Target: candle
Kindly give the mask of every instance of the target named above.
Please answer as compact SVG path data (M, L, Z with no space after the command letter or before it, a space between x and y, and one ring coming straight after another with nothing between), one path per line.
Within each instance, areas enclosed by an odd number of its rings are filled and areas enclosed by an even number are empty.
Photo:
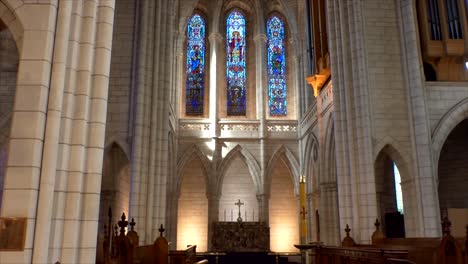
M300 207L301 227L301 241L306 244L307 234L307 228L306 213L307 215L306 206L306 185L305 176L301 176L300 179L299 187L300 195Z

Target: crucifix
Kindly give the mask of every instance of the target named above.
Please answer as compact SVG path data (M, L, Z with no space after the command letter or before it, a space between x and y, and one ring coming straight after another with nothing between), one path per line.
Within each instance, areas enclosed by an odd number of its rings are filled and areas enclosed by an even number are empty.
M239 201L234 204L239 207L238 212L238 216L237 220L239 223L242 222L240 207L245 204L241 202L239 198L238 200Z
M306 211L304 206L303 206L300 213L302 217L303 220L307 219L306 218L307 211Z

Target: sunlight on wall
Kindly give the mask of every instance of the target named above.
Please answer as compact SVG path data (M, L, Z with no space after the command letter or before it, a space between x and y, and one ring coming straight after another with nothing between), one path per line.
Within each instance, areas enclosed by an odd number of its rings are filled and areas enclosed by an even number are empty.
M270 224L270 249L275 252L295 252L299 251L293 245L299 243L299 229L298 206L298 200L294 192L294 188L290 172L282 160L277 163L272 176L271 195L269 204L270 210L269 214Z
M207 228L200 228L200 221L199 217L196 217L192 219L189 218L184 221L178 221L177 244L177 250L185 249L188 245L197 245L197 252L207 252L207 242L206 238L207 234Z
M184 170L181 187L180 190L181 194L179 198L177 224L177 249L185 249L189 245L197 245L197 252L207 252L208 216L208 202L206 196L206 191L205 178L200 160L197 157L187 164Z
M403 214L404 212L403 198L402 195L401 180L400 173L395 163L394 164L394 170L395 188L396 197L397 207L398 211Z
M238 216L239 208L235 204L239 199L245 204L241 206L241 216L244 221L258 221L258 199L257 201L255 186L247 166L243 160L239 157L236 157L229 166L223 181L221 195L219 203L219 213L218 220L223 221L236 221ZM245 217L246 213L248 217Z

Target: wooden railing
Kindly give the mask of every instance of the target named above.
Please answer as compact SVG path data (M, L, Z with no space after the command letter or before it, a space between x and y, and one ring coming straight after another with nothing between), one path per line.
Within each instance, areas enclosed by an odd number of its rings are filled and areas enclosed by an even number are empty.
M468 264L468 237L457 239L450 234L450 230L451 222L445 217L442 222L443 238L385 238L380 228L380 224L377 219L375 224L376 228L372 236L372 244L361 244L355 243L354 239L349 235L351 230L347 225L345 231L347 236L343 239L341 247L323 246L319 244L310 245L312 259L312 263L329 264L344 264L361 263L384 264L409 264L413 263L424 264Z
M153 244L140 246L138 234L134 231L134 227L136 224L133 218L130 224L126 219L125 213L121 215L121 220L117 222L120 229L120 233L119 235L117 225L115 225L113 234L107 230L103 244L104 250L104 264L168 264L170 260L170 264L204 264L209 262L205 260L197 261L196 254L196 246L191 246L184 250L169 251L169 244L167 240L163 235L165 230L162 224L159 229L160 235ZM125 234L126 228L130 226L129 231Z

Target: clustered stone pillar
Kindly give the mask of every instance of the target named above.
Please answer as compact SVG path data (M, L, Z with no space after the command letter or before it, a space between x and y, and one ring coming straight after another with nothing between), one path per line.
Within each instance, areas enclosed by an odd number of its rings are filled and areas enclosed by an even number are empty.
M329 27L330 56L334 91L334 117L336 145L337 175L339 186L340 226L343 227L347 224L351 225L353 230L358 230L356 239L365 241L370 235L372 231L372 226L361 226L361 223L372 222L369 220L377 216L375 202L371 202L367 205L362 204L362 195L366 194L368 200L375 200L375 192L370 189L364 189L360 182L373 183L373 162L371 142L371 125L368 118L369 110L368 106L369 98L367 91L367 80L358 72L364 70L364 56L363 15L363 11L358 2L333 0L328 2L327 18Z
M146 204L148 189L148 161L147 157L148 153L149 129L149 112L148 108L150 103L151 89L150 91L151 82L150 73L152 66L153 58L152 54L153 50L149 48L153 45L153 38L151 37L154 33L153 25L154 21L154 16L153 16L155 1L140 1L138 7L141 15L139 21L140 30L138 36L138 43L137 64L133 67L137 67L135 99L134 136L132 144L132 162L131 171L132 177L130 205L129 215L134 218L137 224L136 229L142 242L145 243L151 239L147 234L146 229Z
M168 144L169 131L173 132L169 126L170 103L169 99L175 78L170 73L176 65L173 46L175 42L173 29L176 4L172 1L157 0L159 1L139 1L138 5L140 16L140 30L137 35L138 41L137 55L138 59L136 64L137 82L136 86L135 131L132 144L132 191L132 195L130 203L130 217L134 217L137 224L136 228L143 243L152 243L158 234L158 227L166 222L166 218L168 159L167 153L169 148Z
M0 257L14 262L51 263L58 261L65 263L95 263L96 233L98 222L99 194L100 190L110 62L112 43L114 0L95 0L91 1L67 1L15 4L14 9L24 28L24 37L21 52L21 57L8 164L7 181L14 184L5 187L5 198L1 216L28 217L27 233L25 250L19 254L6 252ZM19 202L26 211L22 212L16 209ZM13 187L15 182L21 182L22 188ZM24 202L17 197L25 197Z

